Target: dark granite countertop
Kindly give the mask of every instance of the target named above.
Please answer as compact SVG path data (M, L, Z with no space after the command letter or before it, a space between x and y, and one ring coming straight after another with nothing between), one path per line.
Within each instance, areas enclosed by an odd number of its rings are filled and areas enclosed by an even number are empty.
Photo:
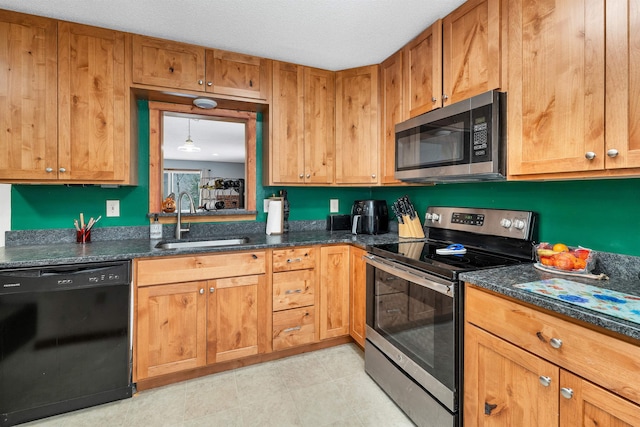
M297 231L279 235L267 235L263 233L251 233L241 234L237 233L226 235L218 234L211 238L215 239L249 237L248 243L242 245L199 248L163 249L156 249L155 245L160 241L142 238L96 241L86 244L78 244L74 242L48 243L41 244L0 247L0 268L16 268L49 265L57 265L84 262L101 262L106 261L129 260L134 258L221 252L312 245L348 243L363 247L372 244L397 242L399 239L397 233L390 233L378 235L354 235L347 231L335 231L314 230L310 231ZM163 239L163 241L175 241L172 239ZM205 238L199 235L199 239Z
M526 264L464 273L460 275L461 279L482 288L570 317L640 341L640 324L625 320L549 297L512 287L517 284L522 284L556 277L636 296L640 296L640 257L635 257L605 253L598 253L598 262L595 270L606 273L610 280L597 280L568 276L559 275L538 270L531 264Z

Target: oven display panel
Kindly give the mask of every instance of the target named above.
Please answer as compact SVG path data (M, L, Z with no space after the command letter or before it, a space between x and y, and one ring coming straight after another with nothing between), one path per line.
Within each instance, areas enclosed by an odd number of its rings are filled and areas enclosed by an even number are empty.
M454 212L452 215L451 222L453 223L478 226L483 226L484 222L484 214L462 213L458 212Z

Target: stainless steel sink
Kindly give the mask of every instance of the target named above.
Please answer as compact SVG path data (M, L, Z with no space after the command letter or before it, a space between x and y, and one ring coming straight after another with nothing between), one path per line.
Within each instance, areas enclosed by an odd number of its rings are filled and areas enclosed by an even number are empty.
M243 238L224 239L206 240L196 240L188 241L190 240L166 242L159 242L155 247L159 249L180 249L199 248L242 245L249 242L249 238L245 237Z

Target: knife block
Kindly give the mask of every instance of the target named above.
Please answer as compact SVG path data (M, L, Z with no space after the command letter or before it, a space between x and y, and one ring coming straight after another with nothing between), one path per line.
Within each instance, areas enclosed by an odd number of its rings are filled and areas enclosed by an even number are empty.
M399 237L401 237L408 238L413 237L408 225L409 224L403 223L399 223L398 226L398 233Z

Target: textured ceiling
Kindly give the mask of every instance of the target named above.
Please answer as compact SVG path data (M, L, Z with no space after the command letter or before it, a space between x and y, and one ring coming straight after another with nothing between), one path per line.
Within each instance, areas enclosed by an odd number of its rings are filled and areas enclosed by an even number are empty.
M338 70L379 63L392 54L437 19L443 17L464 1L457 0L83 0L0 0L0 8L152 36L291 62L331 70Z

